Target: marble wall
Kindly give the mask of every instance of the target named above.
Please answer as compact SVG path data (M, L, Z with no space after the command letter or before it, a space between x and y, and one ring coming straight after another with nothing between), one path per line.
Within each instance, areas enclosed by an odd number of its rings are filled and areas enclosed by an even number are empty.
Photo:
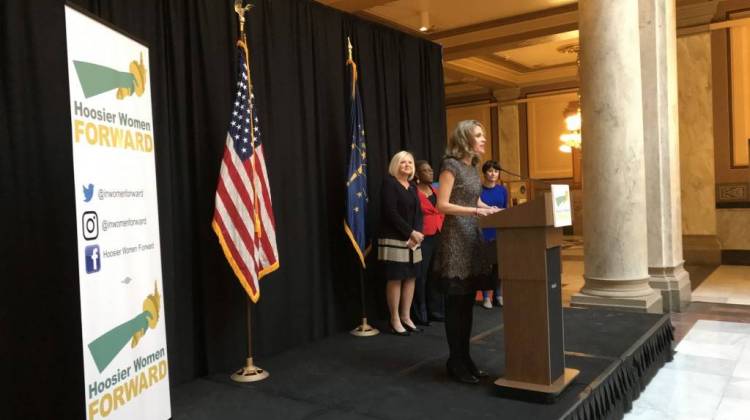
M511 105L498 107L499 134L499 149L500 163L503 168L509 171L517 174L521 174L520 153L520 133L518 105ZM506 181L514 181L519 178L503 173L500 178Z
M732 81L730 86L733 92L741 93L731 95L732 107L732 139L731 154L730 158L734 166L747 166L750 158L748 140L750 136L750 95L746 95L750 90L750 26L743 26L730 29L730 43L731 56L730 61Z
M718 236L722 249L733 250L750 250L750 209L736 208L738 209L717 209L717 216Z
M565 110L570 106L571 102L578 102L578 96L576 92L554 95L542 94L533 98L530 94L527 104L528 164L530 177L536 179L561 179L573 177L573 167L572 154L559 151L560 141L560 135L566 131L566 125L563 116Z
M679 125L683 235L717 235L717 220L715 202L714 140L713 123L711 52L711 41L709 32L692 35L677 38L677 46L679 106Z

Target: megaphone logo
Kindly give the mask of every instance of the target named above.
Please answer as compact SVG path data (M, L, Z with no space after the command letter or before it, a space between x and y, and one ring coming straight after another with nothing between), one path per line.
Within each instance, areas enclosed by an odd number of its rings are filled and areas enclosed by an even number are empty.
M80 61L73 61L74 66L85 97L88 98L116 89L116 98L120 100L133 95L133 93L140 97L145 91L147 76L147 70L143 62L143 52L140 56L140 61L133 60L129 66L129 72L124 72L97 64Z
M161 298L155 282L153 294L149 294L143 302L142 311L133 318L106 332L88 345L90 352L99 371L101 373L125 346L129 341L132 349L136 347L149 328L154 329L157 325L160 315Z
M563 206L567 203L568 203L570 199L568 191L566 191L564 195L556 197L555 202L556 200L556 205L558 208Z

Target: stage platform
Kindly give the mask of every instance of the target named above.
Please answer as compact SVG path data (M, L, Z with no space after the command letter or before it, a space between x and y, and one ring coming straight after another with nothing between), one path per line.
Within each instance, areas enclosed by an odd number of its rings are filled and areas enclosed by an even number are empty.
M672 359L673 329L668 315L643 314L595 309L564 309L566 365L582 372L553 404L540 404L501 398L495 394L493 381L503 374L503 354L502 310L475 307L472 355L478 365L490 373L490 377L478 385L465 385L451 381L445 372L447 349L442 323L434 323L421 334L404 337L385 334L365 339L343 334L257 361L272 374L268 380L251 384L238 384L231 381L228 373L204 378L176 387L172 392L173 419L284 419L498 419L617 419L622 417L658 369Z

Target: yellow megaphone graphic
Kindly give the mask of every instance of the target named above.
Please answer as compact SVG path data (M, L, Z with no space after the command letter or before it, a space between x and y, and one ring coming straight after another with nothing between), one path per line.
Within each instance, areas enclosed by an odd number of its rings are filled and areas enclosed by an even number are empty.
M90 352L99 371L101 373L124 347L129 341L132 348L136 347L149 328L154 329L158 323L161 303L161 298L155 281L153 294L149 294L143 302L142 311L137 315L131 319L115 327L94 340L88 345Z
M129 66L129 72L124 72L104 66L93 63L73 60L73 63L85 97L89 98L117 88L116 97L121 100L135 93L138 97L142 96L145 91L147 76L147 71L143 59L143 52L140 55L140 61L132 60Z

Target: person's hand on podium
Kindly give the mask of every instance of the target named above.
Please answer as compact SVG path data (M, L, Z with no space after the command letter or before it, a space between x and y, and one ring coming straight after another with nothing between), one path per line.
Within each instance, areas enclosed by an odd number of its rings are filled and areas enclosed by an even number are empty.
M494 207L489 207L485 208L479 207L476 208L476 214L478 217L482 217L494 214L495 213L502 210L502 209L492 206Z

